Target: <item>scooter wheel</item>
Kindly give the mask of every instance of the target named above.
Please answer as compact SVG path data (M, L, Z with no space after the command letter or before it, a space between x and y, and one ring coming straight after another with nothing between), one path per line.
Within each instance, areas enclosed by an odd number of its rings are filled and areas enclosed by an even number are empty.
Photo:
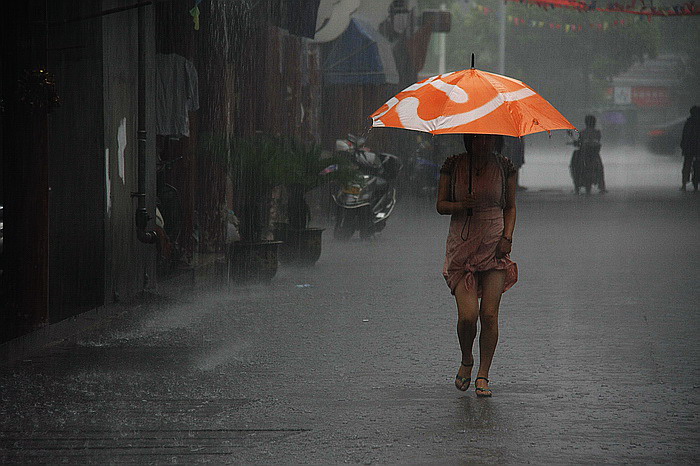
M355 216L350 213L341 211L338 215L334 229L333 233L334 239L342 241L346 241L350 239L354 233L355 229Z
M362 228L360 231L360 238L364 240L366 240L371 239L374 233L374 229L370 226L366 228Z
M372 212L369 207L365 207L358 212L359 216L359 220L360 224L359 229L360 239L367 240L372 238L376 230L371 218Z

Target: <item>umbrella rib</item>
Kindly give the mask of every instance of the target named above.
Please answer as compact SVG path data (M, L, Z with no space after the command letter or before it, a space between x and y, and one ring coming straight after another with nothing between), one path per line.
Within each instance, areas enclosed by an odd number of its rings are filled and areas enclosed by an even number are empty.
M496 89L498 93L498 97L502 97L503 94L509 91L497 80L493 79L493 81L490 77L482 76L479 77L485 80L492 85ZM502 105L504 105L511 120L512 125L519 138L520 136L520 131L516 121L511 111L510 105L510 101L504 99Z
M470 121L478 120L506 104L512 100L520 100L520 98L515 99L511 98L524 90L533 93L532 89L525 87L517 91L509 91L499 83L477 74L484 87L489 86L495 90L497 95L492 98L489 102L479 107L465 113L455 114L449 114L446 110L449 105L451 105L451 100L446 101L442 109L441 115L431 121L435 123L440 122L437 126L437 130L448 121L457 117L471 115ZM509 107L507 109L512 129L518 136L520 132ZM459 126L462 124L454 122L451 127Z
M447 98L438 117L435 119L436 123L436 131L440 125L445 119L446 111L447 106L456 101L451 98L452 94L455 92L455 88L459 87L458 84L463 78L459 78L455 84L452 84L452 87L449 93L445 93ZM462 88L459 88L467 95L467 99L469 99L469 92ZM439 77L445 76L444 74ZM451 72L450 74L455 74Z
M447 98L444 105L443 106L442 110L436 120L437 120L436 129L440 127L441 120L444 120L445 116L445 110L446 108L450 103L455 101L451 98L452 94L457 86L457 83L456 83L452 85L452 88L449 93L446 94Z

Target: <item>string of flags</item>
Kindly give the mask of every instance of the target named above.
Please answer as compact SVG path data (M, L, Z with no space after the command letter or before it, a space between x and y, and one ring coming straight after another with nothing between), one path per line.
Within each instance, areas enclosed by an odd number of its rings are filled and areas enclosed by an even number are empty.
M515 26L523 26L535 28L546 28L554 30L559 30L567 33L583 31L584 29L605 31L613 27L623 27L632 24L633 21L622 19L611 21L607 21L595 23L587 23L585 26L581 24L559 23L546 21L528 20L511 15L507 15L507 22ZM485 15L489 15L495 12L493 8L475 3L477 10ZM635 21L639 20L635 17Z
M575 9L581 11L591 11L621 13L640 15L645 16L649 19L655 16L662 16L666 17L677 16L693 16L700 15L700 5L696 5L695 0L692 0L668 6L655 7L653 0L625 0L624 5L615 1L606 1L590 0L590 4L584 1L574 0L506 0L512 2L529 5L535 5L547 9L551 7L558 8L566 8Z

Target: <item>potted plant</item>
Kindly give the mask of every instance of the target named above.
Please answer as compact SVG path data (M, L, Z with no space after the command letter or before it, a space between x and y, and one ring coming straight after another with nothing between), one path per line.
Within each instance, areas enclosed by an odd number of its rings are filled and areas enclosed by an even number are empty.
M311 211L306 200L306 194L323 183L332 181L347 182L354 176L351 165L347 159L339 157L324 157L320 146L313 144L305 144L297 140L290 139L285 142L280 165L283 169L281 173L282 181L286 189L287 199L286 211L287 223L276 225L275 237L283 242L280 247L280 262L308 266L314 264L321 255L323 228L310 228Z
M238 232L241 240L234 242L227 252L230 275L237 281L267 281L273 278L277 271L278 263L278 248L281 241L271 240L269 229L269 216L272 189L280 184L282 171L281 160L283 146L279 138L262 134L257 134L252 137L242 138L210 137L205 142L205 149L210 155L220 158L226 162L228 173L231 179L234 191L234 207L239 219Z
M282 163L284 156L283 143L278 137L262 134L257 134L251 138L239 139L232 139L230 144L229 171L234 187L234 199L240 219L240 231L241 240L234 243L229 262L231 274L236 280L248 280L267 281L273 278L277 271L278 263L278 249L281 241L272 240L269 228L269 215L273 188L281 183L284 170Z

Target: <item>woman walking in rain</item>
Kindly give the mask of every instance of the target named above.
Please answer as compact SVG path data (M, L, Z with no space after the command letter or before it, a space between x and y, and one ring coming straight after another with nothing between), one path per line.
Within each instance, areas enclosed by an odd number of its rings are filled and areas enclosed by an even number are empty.
M504 142L501 136L485 134L464 134L465 152L447 159L441 169L437 206L438 213L452 216L447 242L443 274L457 303L458 319L457 331L461 350L461 364L455 380L456 388L465 392L470 384L474 360L472 349L477 330L477 320L482 325L479 339L480 359L475 385L476 395L482 397L492 396L488 377L498 338L498 315L501 295L517 281L517 266L509 257L516 217L516 171L512 163L499 153Z
M517 281L517 265L509 259L516 216L515 197L516 187L515 168L500 152L503 142L501 135L523 136L528 134L559 129L576 129L554 107L527 85L519 80L475 69L472 53L472 68L432 77L414 84L395 95L371 115L374 127L395 127L437 134L463 134L466 153L448 158L441 169L436 209L442 215L452 215L447 242L443 274L457 302L458 314L458 335L462 353L461 364L455 380L458 389L465 391L469 388L474 361L472 349L477 329L477 321L481 322L479 366L475 383L477 396L491 396L488 377L498 338L498 314L501 295Z

